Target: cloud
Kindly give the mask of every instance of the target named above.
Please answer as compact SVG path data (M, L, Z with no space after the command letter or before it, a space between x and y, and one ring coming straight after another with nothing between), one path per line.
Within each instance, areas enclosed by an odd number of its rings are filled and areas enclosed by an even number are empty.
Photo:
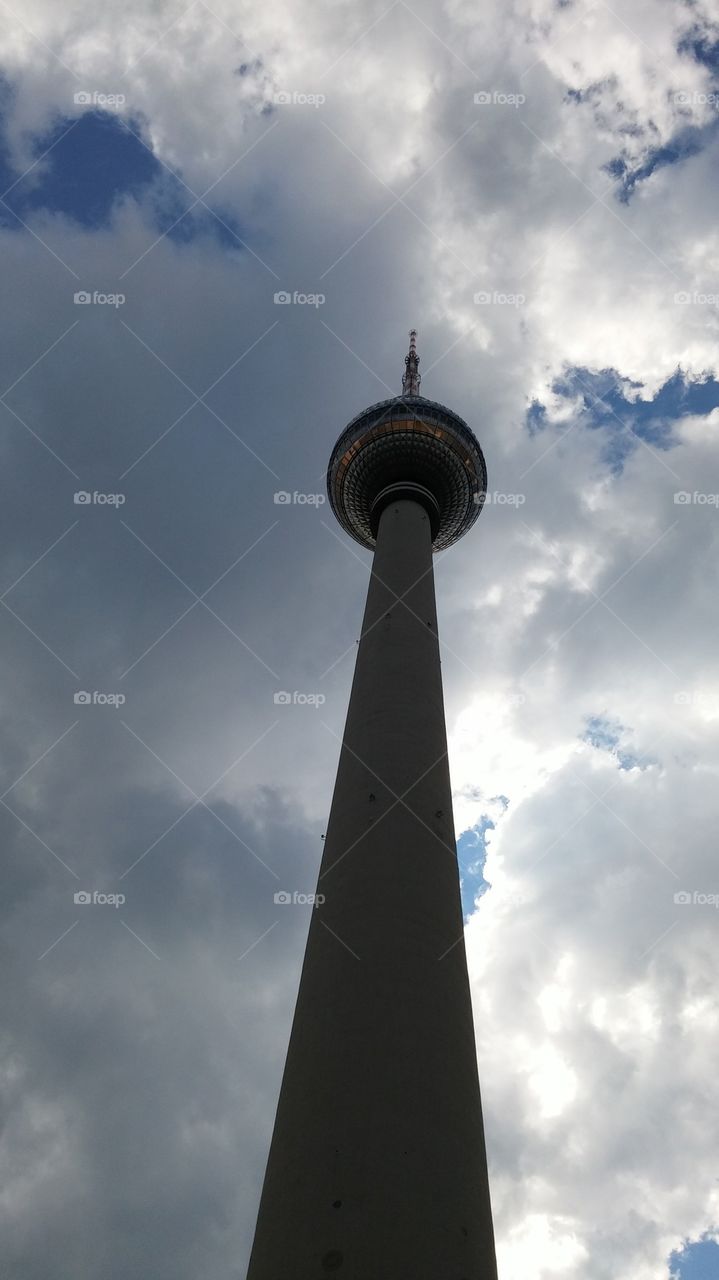
M275 493L319 495L337 431L361 407L399 390L406 329L419 324L424 392L455 407L476 429L487 455L492 495L474 533L435 563L457 831L485 841L487 883L467 928L502 1280L523 1276L647 1280L669 1274L669 1255L718 1221L707 1114L717 1107L713 1082L715 908L713 782L717 767L716 596L716 303L716 151L711 66L688 50L712 35L705 9L584 6L365 8L205 5L58 6L33 0L22 21L8 20L1 48L8 197L1 231L6 303L0 314L0 447L6 484L0 521L1 647L11 678L3 695L4 948L13 980L4 998L3 1140L12 1173L2 1211L14 1275L188 1277L244 1274L310 909L274 904L277 889L312 891L328 811L369 565L317 502L275 502ZM108 136L135 129L123 178L96 218L67 195L72 136L41 153L69 125L92 131L76 91L126 96L104 119ZM678 165L651 162L690 128L700 145ZM72 901L79 890L125 893L123 906ZM75 703L77 691L125 696L124 704ZM275 293L324 295L323 304L275 303ZM123 496L124 501L75 503L75 493ZM125 301L75 303L76 291ZM642 175L622 202L624 174ZM279 690L316 699L275 702Z

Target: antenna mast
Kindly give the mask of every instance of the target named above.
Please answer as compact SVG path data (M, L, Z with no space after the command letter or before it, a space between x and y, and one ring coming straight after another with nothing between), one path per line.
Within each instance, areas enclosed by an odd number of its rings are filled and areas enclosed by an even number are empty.
M417 331L413 328L409 334L410 340L409 351L405 359L405 371L402 382L402 389L403 395L418 397L421 379L418 368L419 364L419 358L416 348Z

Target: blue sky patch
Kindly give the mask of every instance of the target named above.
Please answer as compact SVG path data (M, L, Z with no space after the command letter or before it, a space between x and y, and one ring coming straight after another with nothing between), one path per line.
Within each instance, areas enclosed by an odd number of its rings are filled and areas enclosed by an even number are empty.
M526 422L530 435L534 435L543 429L547 424L547 416L546 407L539 400L533 399L526 414Z
M698 380L688 380L680 369L667 380L652 399L633 398L632 392L640 390L641 384L624 379L613 369L593 371L580 367L570 368L552 384L553 392L570 400L580 399L581 405L578 411L583 425L591 429L602 429L607 436L604 458L614 471L621 471L625 459L638 445L639 438L656 449L668 450L676 443L671 429L675 421L689 415L706 414L719 405L719 382L711 376ZM540 401L534 400L527 411L526 424L531 435L546 427L548 420L546 408Z
M687 54L701 64L719 73L719 24L710 29L704 29L695 26L683 37L678 46L678 52Z
M669 1262L672 1276L680 1280L716 1280L719 1275L719 1245L713 1240L705 1237L698 1241L686 1244L681 1251L675 1251L670 1256Z
M586 721L586 727L581 739L597 749L605 751L614 756L620 770L629 770L635 767L645 769L652 763L657 762L645 756L640 756L621 744L629 730L618 721L612 721L602 716L589 716Z
M5 191L14 184L5 198L8 205L23 218L40 208L61 214L91 229L104 225L109 221L114 202L124 193L139 197L143 189L158 178L161 168L150 152L116 116L104 111L87 111L74 121L63 117L48 134L38 139L35 150L38 158L51 148L48 155L26 175L22 176L8 169L7 153L0 153L0 190ZM5 218L18 225L6 211Z
M10 169L6 147L0 146L0 188L9 209L0 204L0 226L20 228L21 224L10 209L26 222L30 214L43 209L69 218L90 230L109 225L116 202L124 196L144 203L157 230L182 243L209 232L225 244L240 247L239 232L231 215L196 204L196 197L156 159L141 137L141 126L134 120L125 121L114 112L93 109L83 112L77 119L61 118L47 135L37 138L35 151L38 158L49 153L24 176Z
M703 128L691 127L681 130L672 142L648 149L640 163L633 163L621 155L614 158L602 168L619 182L617 197L621 203L628 204L637 186L659 169L679 163L699 153L707 144L717 125L713 123Z
M620 203L628 204L639 185L660 169L683 162L703 150L712 140L719 127L719 117L700 127L692 123L690 110L682 109L681 101L677 102L678 124L674 136L663 144L658 144L659 132L652 120L640 125L635 113L628 113L624 104L617 98L618 88L616 76L589 84L582 89L568 88L565 93L565 103L576 107L587 105L592 109L598 125L607 124L604 97L612 104L611 127L621 137L644 139L641 155L636 156L623 149L602 167L617 183L615 194ZM687 52L707 66L719 68L719 41L715 42L704 33L687 36L679 47L680 52Z
M466 921L475 910L475 900L483 895L492 886L483 876L487 853L486 837L488 832L494 829L496 823L484 814L479 822L472 828L462 833L457 842L457 851L459 867L463 916ZM507 797L497 797L506 811L509 803Z

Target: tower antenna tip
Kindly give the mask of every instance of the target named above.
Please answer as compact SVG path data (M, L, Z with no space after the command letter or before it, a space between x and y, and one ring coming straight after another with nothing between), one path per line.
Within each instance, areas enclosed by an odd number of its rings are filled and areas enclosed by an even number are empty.
M405 371L402 382L402 394L408 396L418 396L421 380L418 367L420 359L417 353L416 344L417 330L413 328L409 333L409 351L405 359Z

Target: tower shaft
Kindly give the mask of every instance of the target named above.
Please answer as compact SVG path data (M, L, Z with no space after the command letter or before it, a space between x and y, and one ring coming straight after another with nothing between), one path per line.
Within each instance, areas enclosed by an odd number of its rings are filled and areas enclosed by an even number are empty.
M247 1280L317 1280L337 1274L339 1280L496 1280L493 1234L453 824L435 604L430 520L418 501L392 501L380 515L373 567L318 887L325 900L313 913Z

